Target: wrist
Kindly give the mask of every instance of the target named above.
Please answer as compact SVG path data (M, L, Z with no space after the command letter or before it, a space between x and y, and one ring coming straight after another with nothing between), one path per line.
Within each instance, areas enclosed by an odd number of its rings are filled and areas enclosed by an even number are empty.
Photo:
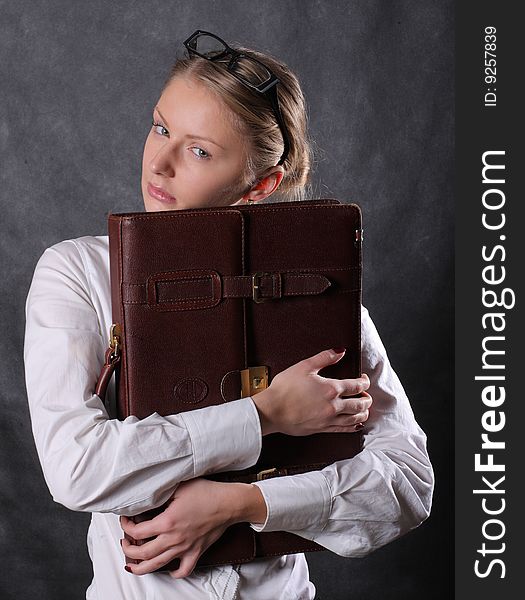
M263 494L257 486L251 484L237 483L227 483L231 491L230 504L230 524L245 522L261 524L266 521L267 513L266 503Z
M263 436L273 433L275 433L279 431L277 427L273 413L273 406L275 406L275 402L272 402L272 398L273 392L268 388L260 392L251 396L253 402L257 409L261 426L261 431Z

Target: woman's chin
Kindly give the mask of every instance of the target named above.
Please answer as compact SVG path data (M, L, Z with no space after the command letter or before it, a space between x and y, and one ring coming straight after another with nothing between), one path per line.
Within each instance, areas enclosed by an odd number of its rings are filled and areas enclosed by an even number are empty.
M158 212L162 211L177 210L181 208L177 203L167 203L161 202L157 200L148 198L149 199L144 200L144 206L146 212Z

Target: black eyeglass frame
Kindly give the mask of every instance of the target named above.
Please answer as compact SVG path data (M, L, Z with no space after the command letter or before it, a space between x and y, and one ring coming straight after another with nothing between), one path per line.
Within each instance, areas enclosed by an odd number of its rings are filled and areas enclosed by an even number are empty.
M224 58L230 56L230 60L227 66L227 70L242 83L249 88L266 96L271 102L272 108L282 135L284 144L284 150L277 164L280 165L285 161L289 153L290 145L288 131L285 125L280 108L277 91L277 85L280 81L274 73L263 63L257 59L247 55L232 48L223 40L215 34L201 30L197 30L186 40L183 43L188 51L190 57L197 56L213 62ZM256 85L246 79L234 70L234 66L240 58L254 62L261 66L269 73L270 77L268 80ZM190 45L202 35L206 35L214 38L224 46L224 51L212 56L200 53Z

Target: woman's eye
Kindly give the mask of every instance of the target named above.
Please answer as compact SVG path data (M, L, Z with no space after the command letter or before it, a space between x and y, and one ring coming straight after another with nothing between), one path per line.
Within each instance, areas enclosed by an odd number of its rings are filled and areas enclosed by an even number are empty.
M153 128L159 128L164 131L159 133L158 131L156 132L160 134L161 135L166 135L162 132L166 132L164 133L168 134L168 132L166 128L162 125L161 124L156 122L153 120L151 121Z
M191 150L199 159L206 159L210 157L210 156L206 151L201 148L197 147L192 147Z

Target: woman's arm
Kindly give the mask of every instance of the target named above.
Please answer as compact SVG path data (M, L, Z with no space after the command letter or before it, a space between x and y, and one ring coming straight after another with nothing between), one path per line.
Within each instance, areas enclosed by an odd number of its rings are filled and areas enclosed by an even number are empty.
M402 385L390 364L384 347L367 310L362 308L362 369L371 378L369 392L373 399L369 419L365 426L365 443L363 451L352 459L337 462L321 471L288 477L277 478L255 483L264 495L268 509L266 521L261 525L251 525L258 531L289 530L318 543L340 555L357 557L365 555L409 531L428 517L430 510L434 483L433 472L426 448L426 436L417 423Z
M337 462L322 470L286 477L278 477L251 484L220 483L206 480L195 480L182 485L176 492L168 508L152 521L136 524L123 517L122 525L125 532L135 539L157 538L137 547L124 540L123 547L126 556L143 561L130 567L134 574L143 574L153 571L177 556L181 558L180 568L171 574L175 577L186 577L193 569L201 553L231 524L248 521L256 531L289 531L314 541L342 556L355 557L363 556L402 535L422 522L429 515L434 484L433 473L426 448L426 436L416 422L407 397L397 376L390 365L383 345L366 309L362 308L362 368L370 377L369 391L373 399L369 419L365 425L365 446L362 452L353 458Z
M106 343L99 313L102 309L93 297L89 279L79 249L74 241L64 241L46 250L36 266L26 304L26 325L24 354L27 392L35 443L46 481L54 499L72 510L133 515L161 505L168 499L179 482L211 472L246 468L255 464L261 449L261 430L257 411L250 397L215 407L210 407L178 415L164 417L154 414L140 421L133 416L121 421L109 419L103 403L93 392L103 358Z
M301 436L324 429L353 431L356 423L367 419L370 401L366 393L369 379L329 380L316 374L320 369L339 360L344 354L326 350L294 365L277 375L269 388L257 396L257 408L250 397L219 405L164 417L155 413L142 420L130 416L123 422L109 418L102 402L93 392L104 357L106 332L109 321L109 278L105 264L93 264L86 253L91 247L72 239L47 249L37 264L26 305L25 363L27 392L35 442L47 484L55 500L74 510L134 515L165 503L179 483L208 473L248 468L256 463L260 452L262 435L276 430ZM362 398L340 399L338 395L352 395L361 392Z

